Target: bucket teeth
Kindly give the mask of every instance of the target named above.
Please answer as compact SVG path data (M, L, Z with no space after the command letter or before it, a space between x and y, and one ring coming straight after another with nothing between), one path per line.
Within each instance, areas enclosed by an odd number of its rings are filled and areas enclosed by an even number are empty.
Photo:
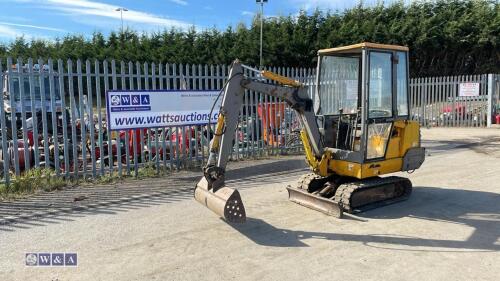
M213 189L208 190L208 182L204 176L197 185L196 187L194 196L196 201L197 201L228 221L236 223L242 223L246 221L246 212L238 190L227 187L220 187L214 193Z

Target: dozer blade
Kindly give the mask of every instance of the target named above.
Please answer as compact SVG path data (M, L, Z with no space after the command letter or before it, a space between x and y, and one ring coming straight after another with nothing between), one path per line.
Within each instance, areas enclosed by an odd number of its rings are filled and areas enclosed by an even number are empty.
M342 218L343 213L342 209L337 202L330 199L324 198L313 194L301 189L288 186L287 188L289 196L289 200L296 203L314 210L319 211L325 214L339 218Z
M225 219L230 222L241 223L245 222L246 218L246 214L244 206L239 193L236 189L225 187L220 187L214 192L208 189L208 182L204 176L197 185L194 193L195 200Z

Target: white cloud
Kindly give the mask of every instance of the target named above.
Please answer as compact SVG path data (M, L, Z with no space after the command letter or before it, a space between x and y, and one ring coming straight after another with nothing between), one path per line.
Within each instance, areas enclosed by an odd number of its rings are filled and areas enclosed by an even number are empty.
M7 15L9 16L1 15L0 16L0 20L6 22L16 22L27 23L31 21L26 17L18 16Z
M184 0L171 0L169 1L180 5L186 6L187 4L188 6L188 2Z
M291 0L294 5L298 6L298 8L308 11L313 10L317 8L321 10L335 10L337 9L342 10L359 4L360 0ZM362 2L368 2L366 0Z
M117 6L115 6L99 2L84 0L74 0L70 1L64 0L45 0L50 6L50 8L68 13L76 16L80 15L94 16L117 19L120 19L120 13L116 11ZM124 13L124 21L157 26L158 27L175 27L183 29L188 29L191 25L185 22L177 20L165 18L165 17L130 9ZM90 20L88 24L92 24Z
M0 22L0 38L3 38L8 40L1 40L4 42L10 40L12 40L18 37L31 38L36 39L51 40L51 38L46 36L42 34L28 32L25 30L11 27L11 26L4 25Z
M120 13L115 10L119 7L117 6L97 1L85 0L11 0L11 1L27 3L28 2L39 5L38 7L41 8L50 9L62 12L67 15L73 17L73 21L79 21L75 19L83 16L90 17L120 20ZM155 28L168 28L173 27L183 29L188 29L193 25L180 20L170 19L160 15L130 9L123 13L124 22L129 23L134 23L148 29ZM171 1L181 5L189 4L184 0L171 0ZM88 18L83 22L89 25L93 25L93 20Z
M33 25L23 24L19 24L7 22L0 22L0 25L6 26L10 26L28 28L37 29L51 31L62 32L66 32L66 30L62 29L49 27Z
M19 31L8 26L2 25L0 23L0 37L3 38L14 38L22 34L19 33Z
M254 16L255 14L254 12L248 11L242 11L241 14L243 16Z
M257 15L260 15L260 13L257 14L257 13L249 11L242 11L240 16L253 17ZM264 19L270 20L274 19L279 18L279 16L275 14L268 14L264 13Z

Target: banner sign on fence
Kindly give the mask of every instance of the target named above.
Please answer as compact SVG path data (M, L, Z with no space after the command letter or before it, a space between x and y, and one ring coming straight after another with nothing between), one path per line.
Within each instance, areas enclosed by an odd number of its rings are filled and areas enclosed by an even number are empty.
M479 88L480 83L460 83L459 86L459 96L464 97L479 96Z
M143 128L154 128L172 126L208 124L210 111L219 91L201 91L177 90L175 91L108 91L106 94L106 103L108 126L110 130L119 130ZM216 122L221 101L219 98L218 104L214 108L212 113L211 122Z

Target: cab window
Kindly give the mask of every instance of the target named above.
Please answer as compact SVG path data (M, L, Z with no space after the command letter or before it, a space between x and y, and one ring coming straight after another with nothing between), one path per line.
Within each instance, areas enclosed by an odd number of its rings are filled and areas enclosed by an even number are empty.
M373 118L392 117L392 66L391 53L370 51L369 72L370 76L369 81L369 118Z
M319 95L321 106L321 115L334 115L342 113L347 114L352 114L357 112L358 104L358 99L359 89L358 89L360 66L360 58L358 54L351 56L322 56L321 59L319 86Z
M397 70L397 112L399 116L404 116L408 115L408 93L407 82L408 76L407 69L407 60L405 52L397 52L398 59Z

